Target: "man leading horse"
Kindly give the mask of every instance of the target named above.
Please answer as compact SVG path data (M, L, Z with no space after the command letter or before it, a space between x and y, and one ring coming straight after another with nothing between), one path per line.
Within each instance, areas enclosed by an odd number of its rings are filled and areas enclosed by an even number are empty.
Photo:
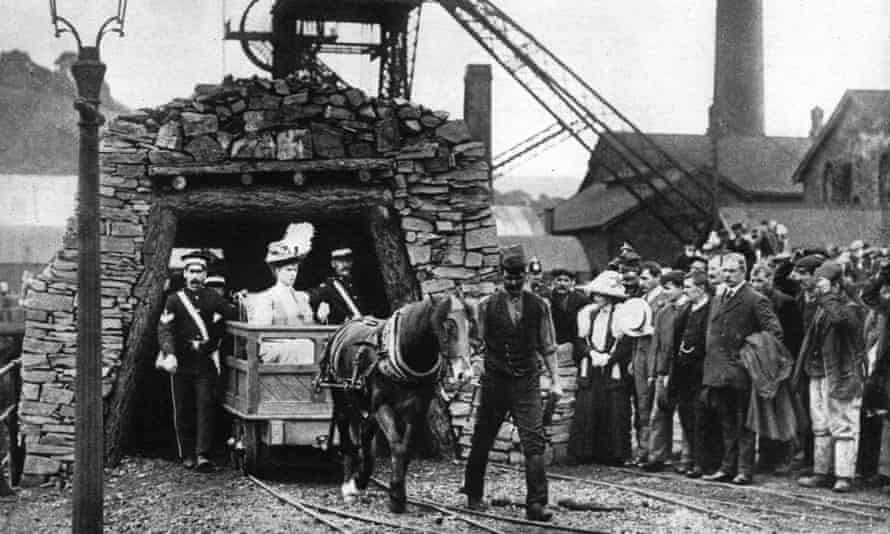
M489 452L505 417L509 412L518 430L524 454L527 490L526 515L529 520L549 521L553 515L547 511L548 491L544 456L546 438L544 431L538 359L540 355L550 379L551 392L557 396L563 395L557 369L555 336L550 309L546 300L523 288L526 272L526 264L521 247L511 247L502 251L503 288L479 303L479 336L485 347L484 371L481 381L481 402L477 411L464 485L469 508L479 510L485 508L483 497L484 476Z

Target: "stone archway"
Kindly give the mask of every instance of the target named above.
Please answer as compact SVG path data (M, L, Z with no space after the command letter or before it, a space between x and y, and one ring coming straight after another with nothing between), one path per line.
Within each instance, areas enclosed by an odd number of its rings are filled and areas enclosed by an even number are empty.
M228 80L220 86L199 86L192 97L121 117L110 123L102 139L100 196L103 317L103 393L106 403L106 453L111 463L118 459L141 363L151 356L169 255L182 217L262 217L267 215L361 213L374 240L375 254L387 264L381 271L386 296L393 304L460 285L470 293L490 293L498 258L485 146L471 138L463 121L447 121L447 115L405 102L367 98L360 90L320 86L294 77L283 80ZM70 227L63 246L26 295L27 316L22 375L26 391L19 406L29 453L24 471L33 476L69 476L73 457L73 372L76 347L76 238Z

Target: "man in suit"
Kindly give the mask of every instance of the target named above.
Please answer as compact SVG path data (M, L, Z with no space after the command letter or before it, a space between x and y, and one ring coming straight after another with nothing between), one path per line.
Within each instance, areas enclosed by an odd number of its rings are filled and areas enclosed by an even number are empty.
M752 483L754 456L754 433L745 427L751 390L751 381L740 360L739 353L748 335L758 332L767 332L782 340L782 329L769 300L746 283L746 260L744 254L730 253L723 256L722 271L725 289L715 300L715 305L711 308L706 339L706 354L703 372L704 395L709 396L709 404L714 407L721 422L724 445L724 454L720 469L714 473L703 478L709 481L732 482L741 486Z
M170 375L171 392L173 400L174 422L178 453L185 467L205 472L212 471L213 465L210 459L213 435L215 385L220 373L218 347L225 330L225 320L236 317L235 309L216 292L204 286L207 274L208 256L199 250L183 255L185 287L167 297L158 328L158 338L160 349L170 362L164 368Z

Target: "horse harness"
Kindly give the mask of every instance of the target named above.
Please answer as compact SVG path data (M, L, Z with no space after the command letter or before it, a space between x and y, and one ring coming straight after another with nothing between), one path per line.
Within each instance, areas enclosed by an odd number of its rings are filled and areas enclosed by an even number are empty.
M343 390L358 393L365 393L368 379L375 372L398 384L405 385L418 385L432 380L437 377L442 368L442 354L438 351L436 361L432 367L425 371L418 371L410 367L404 359L399 346L401 310L397 310L389 319L383 320L371 317L363 317L351 320L338 330L329 342L328 355L320 371L318 387ZM352 363L352 375L348 378L340 378L335 371L339 368L339 359L349 344L356 346ZM371 349L372 361L364 370L360 369L361 365L362 348ZM359 327L368 331L356 339L349 339L351 332Z

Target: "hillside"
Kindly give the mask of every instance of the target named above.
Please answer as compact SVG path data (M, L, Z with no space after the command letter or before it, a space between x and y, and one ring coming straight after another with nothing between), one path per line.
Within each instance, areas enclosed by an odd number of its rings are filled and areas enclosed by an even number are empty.
M77 174L78 126L78 116L73 107L76 89L68 69L76 57L72 52L63 53L56 62L57 70L50 70L33 62L27 53L17 50L0 53L0 129L8 134L0 138L0 174ZM125 107L113 99L106 83L101 92L102 111L108 117L127 111Z

